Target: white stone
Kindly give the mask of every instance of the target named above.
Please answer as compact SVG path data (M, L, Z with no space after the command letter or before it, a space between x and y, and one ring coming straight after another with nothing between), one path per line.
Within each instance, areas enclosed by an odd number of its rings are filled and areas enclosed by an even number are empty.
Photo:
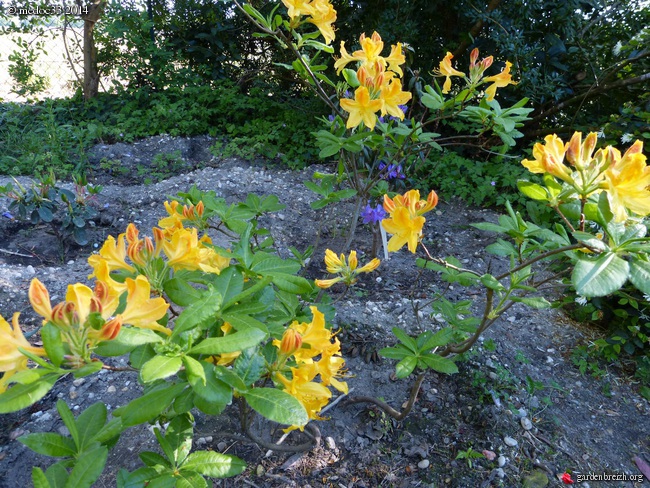
M507 436L504 439L505 444L508 446L513 447L518 445L518 441L511 437Z
M430 463L431 462L427 459L424 459L417 464L417 465L419 469L425 469L429 467Z

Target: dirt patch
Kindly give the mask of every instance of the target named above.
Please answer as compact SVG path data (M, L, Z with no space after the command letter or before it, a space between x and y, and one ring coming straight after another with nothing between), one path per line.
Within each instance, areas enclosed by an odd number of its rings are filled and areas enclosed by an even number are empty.
M560 309L533 310L519 306L511 308L461 364L459 375L428 374L413 412L399 424L372 407L339 403L325 413L330 420L317 423L323 437L320 447L302 455L272 454L241 437L233 410L215 418L196 413L195 446L232 453L244 458L249 466L245 474L233 480L215 481L215 486L315 486L364 487L386 486L517 487L531 476L543 474L551 486L562 486L557 476L569 470L576 474L599 473L639 475L632 456L650 459L650 405L634 391L637 386L611 370L603 380L581 375L570 359L573 348L590 340L593 332L572 322ZM207 151L210 138L179 139L152 138L138 143L95 147L93 178L105 185L96 203L101 212L91 243L82 252L62 261L0 253L0 308L5 317L19 310L27 331L34 330L37 320L27 301L28 282L36 276L47 285L54 300L62 299L67 283L87 282L86 255L101 244L107 235L122 232L130 221L146 232L165 214L162 201L194 184L203 190L213 190L229 202L241 201L247 193L276 194L287 208L266 218L264 224L275 238L281 254L289 256L288 247L306 248L320 231L320 244L308 271L309 277L323 276L322 255L326 247L339 251L352 207L344 204L327 213L313 211L308 204L315 198L302 184L314 170L329 171L325 166L298 172L262 166L239 160L214 160ZM413 333L442 326L424 303L435 293L447 288L434 273L421 274L409 252L397 253L337 304L335 326L339 328L354 395L380 396L397 409L406 401L410 382L393 380L394 362L379 359L375 351L394 342L389 330L397 324ZM47 467L53 460L32 453L15 439L23 433L44 431L65 432L54 405L62 397L76 413L97 401L108 403L110 411L127 403L142 391L134 373L104 371L84 379L63 378L49 395L26 411L0 417L0 487L29 486L31 466ZM489 210L470 208L456 202L442 202L425 225L425 242L433 255L452 256L475 267L496 269L506 265L483 250L495 237L468 226L471 222L496 221L497 215ZM135 469L141 465L136 453L156 446L154 435L145 427L128 430L110 454L107 467L97 486L114 486L118 468ZM138 183L138 165L148 168L157 154L179 152L189 171L148 185ZM30 255L9 242L24 243L30 231L54 250L58 245L53 237L4 219L0 224L0 249ZM473 299L478 309L482 301L476 290L448 287L449 299ZM371 234L361 226L353 246L362 254L371 252ZM127 170L119 176L100 166L101 158L118 159ZM475 452L493 451L496 459L455 459L470 448ZM589 482L579 486L640 486L629 482ZM111 365L126 365L126 358L114 358ZM267 435L271 426L260 425L259 429Z

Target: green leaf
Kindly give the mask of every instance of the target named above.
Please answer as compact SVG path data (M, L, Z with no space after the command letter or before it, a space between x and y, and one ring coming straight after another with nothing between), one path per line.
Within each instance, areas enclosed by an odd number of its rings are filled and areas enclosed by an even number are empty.
M400 379L405 378L411 374L415 368L417 364L417 360L416 356L408 356L401 360L396 366L396 377Z
M205 400L211 403L223 405L224 406L231 402L232 398L232 388L224 382L217 378L215 367L213 364L201 361L201 364L204 370L206 381L205 385L196 379L190 383L194 392Z
M294 274L300 271L301 265L294 260L285 260L267 253L257 253L254 258L251 266L251 270L262 275L274 273L283 273Z
M153 347L149 344L145 344L136 347L130 354L129 357L129 361L132 367L139 369L148 361L153 358L156 354Z
M434 348L446 345L453 339L454 332L451 328L447 327L438 331L425 341L425 342L420 348L421 351L427 351Z
M360 83L357 77L356 71L346 68L342 70L342 73L345 80L351 88L356 88L360 86Z
M107 445L109 447L116 441L122 431L122 423L120 418L114 418L104 425L95 435L92 439L92 441Z
M240 393L247 391L248 389L245 383L239 376L223 366L219 365L220 366L216 366L215 373L218 379L219 379Z
M152 330L135 327L122 327L118 335L115 339L108 341L100 342L94 352L99 355L108 357L119 356L129 353L138 346L145 344L161 343L165 340Z
M201 295L200 291L190 285L184 280L176 276L163 282L163 288L168 297L175 303L185 308L201 298Z
M233 367L233 372L241 378L248 387L261 378L266 366L264 359L256 348L250 348L242 351L242 353L236 360Z
M243 395L249 405L258 413L268 419L281 424L288 425L302 426L306 425L309 420L306 410L296 398L286 392L273 388L256 388L245 392L244 391Z
M206 374L201 362L198 361L190 356L184 355L182 359L188 379L191 384L198 381L203 385L207 384L206 383Z
M158 453L150 451L143 451L138 454L140 459L145 465L153 468L158 467L171 468L172 466L170 460Z
M488 274L483 274L480 278L481 283L486 287L493 290L500 291L505 289L503 285L492 275Z
M49 481L51 488L64 488L66 483L69 476L68 472L65 468L61 462L51 465L45 472L46 476Z
M45 474L40 467L32 467L32 480L34 488L52 488Z
M453 374L458 373L458 368L456 364L451 360L447 358L432 353L428 353L421 356L420 358L424 364L431 369L442 373L449 374Z
M182 365L182 358L179 356L167 356L157 355L145 363L142 367L140 374L143 383L150 383L154 381L172 376L179 371Z
M177 465L184 463L191 450L193 433L193 417L190 413L178 416L173 419L168 426L165 433L165 438L168 442L174 452L174 459Z
M72 412L64 400L58 400L56 406L58 412L61 418L65 425L68 429L73 440L78 449L81 450L81 445L80 438L77 426L76 421Z
M647 255L638 255L633 257L632 257L629 263L630 269L630 273L629 277L631 282L642 292L645 294L650 294L650 263L647 259Z
M159 415L169 406L176 396L184 390L187 385L186 383L180 383L163 387L150 392L132 401L128 404L115 410L113 415L121 418L124 427L130 427L153 419Z
M107 412L106 405L100 401L92 405L82 412L76 419L76 423L79 435L80 450L84 450L94 439L97 433L100 432L106 422L107 416Z
M312 283L303 277L284 273L268 273L266 274L272 278L272 281L280 290L291 293L298 294L303 294L311 292L313 289Z
M552 305L545 298L541 297L512 297L513 301L519 302L529 306L536 309L541 309L550 308Z
M207 290L203 291L201 299L193 303L183 310L183 311L176 320L173 332L171 337L176 337L183 332L198 327L206 327L215 321L221 309L222 301L222 295L215 289L213 285L209 284Z
M65 488L82 488L91 487L101 474L104 468L107 458L108 450L104 445L92 450L84 452L77 458L73 469L66 483Z
M266 325L250 316L242 313L236 312L238 313L226 313L222 314L223 320L231 324L236 331L245 331L251 329L256 329L268 334L268 331ZM251 309L245 305L240 308L245 309ZM234 308L229 309L234 311Z
M33 433L18 438L18 441L37 453L47 456L56 457L73 457L77 452L76 445L72 439L55 433Z
M387 358L392 359L400 360L408 356L413 356L414 353L407 348L403 344L399 344L394 347L382 348L379 352L380 355Z
M263 331L259 329L251 327L222 337L209 338L205 339L189 351L190 354L202 354L215 355L240 351L255 346L261 342L266 338L267 334Z
M82 366L81 368L73 370L73 374L75 378L80 378L88 376L101 370L103 366L102 362L95 360Z
M549 197L547 190L543 187L537 184L524 180L517 180L517 186L522 193L530 198L534 200L543 201L548 201Z
M629 270L629 266L627 262L612 252L607 252L600 255L595 259L582 258L577 261L572 274L572 282L578 294L587 297L605 296L619 290L628 278Z
M417 345L415 339L409 336L400 328L395 327L391 329L393 334L408 348L413 352L417 354L418 350Z
M242 472L246 467L246 463L242 460L235 456L220 453L211 451L198 451L191 454L180 470L185 471L194 471L206 476L214 478L223 478L236 476Z
M471 226L481 230L500 233L504 233L508 231L508 228L493 223L485 222L475 223L470 224Z
M230 303L232 299L242 292L244 283L244 279L242 273L235 267L229 267L224 270L218 275L212 275L212 282L214 286L221 294L223 298L224 308Z
M62 364L64 358L65 352L59 328L55 326L49 321L40 331L41 337L43 342L43 346L47 354L47 356L54 365L58 367Z
M175 488L207 488L208 484L201 474L191 471L187 470L181 469L176 476L176 483Z

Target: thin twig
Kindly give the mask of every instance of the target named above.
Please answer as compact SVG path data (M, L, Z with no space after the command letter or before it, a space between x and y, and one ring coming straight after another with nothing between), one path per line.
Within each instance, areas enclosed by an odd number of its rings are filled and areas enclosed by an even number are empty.
M31 258L35 258L35 256L31 255L24 254L7 250L3 249L0 249L0 252L11 255L15 255L17 256Z

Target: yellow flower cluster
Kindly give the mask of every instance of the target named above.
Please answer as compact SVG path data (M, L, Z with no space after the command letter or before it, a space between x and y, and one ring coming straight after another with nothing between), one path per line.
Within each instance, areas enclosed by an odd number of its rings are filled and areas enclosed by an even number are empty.
M411 93L403 91L400 77L404 75L401 66L405 61L401 43L392 46L389 56L385 57L381 56L384 44L379 34L375 31L369 39L363 33L359 40L361 48L350 55L345 48L345 44L342 40L340 47L341 57L334 63L338 74L351 62L357 62L357 78L360 85L355 91L355 99L344 98L340 100L341 107L350 114L346 125L348 129L356 127L362 122L370 129L374 129L377 119L376 113L380 112L382 116L388 114L403 120L404 113L400 106L406 104L411 98Z
M336 12L329 0L281 0L286 7L294 28L296 22L300 22L302 16L306 16L305 21L316 26L325 40L325 43L329 45L335 38L333 23L336 21Z
M116 282L110 276L111 272L121 270L133 274L137 272L146 276L156 284L157 280L152 270L152 263L165 254L167 266L175 270L200 270L205 272L218 274L230 264L230 259L220 255L210 246L212 242L209 236L198 237L198 230L194 228L184 228L183 220L192 220L191 215L202 215L203 207L201 202L193 209L184 208L182 215L177 212L178 202L164 202L170 216L159 221L160 228L153 228L153 240L149 237L141 239L137 228L132 222L128 225L125 233L119 235L116 241L111 235L106 241L98 254L90 257L88 261L94 272L91 276L95 276L123 292L126 287ZM126 261L127 256L132 264Z
M420 195L418 190L410 190L403 195L397 195L392 199L385 195L383 206L385 211L389 213L389 218L382 221L382 227L389 233L393 235L389 241L387 251L394 252L400 249L407 243L410 252L415 253L418 244L421 238L424 224L426 220L422 215L431 210L438 204L438 195L433 191L430 192L426 200L421 200Z
M320 419L319 412L329 401L332 395L328 387L332 386L339 391L347 394L348 388L347 383L338 379L342 377L344 360L341 356L340 343L326 327L324 315L315 306L310 307L313 317L311 323L299 323L295 320L286 332L281 340L274 340L273 345L279 349L281 358L286 362L292 358L295 365L288 368L290 372L290 377L279 371L274 374L274 381L283 386L285 391L293 396L303 405L311 419ZM292 426L287 430L294 430L300 426ZM313 381L320 375L320 382Z
M546 136L545 144L537 143L533 149L533 160L524 159L521 164L534 173L547 173L562 180L573 187L582 199L602 191L607 192L609 202L616 221L621 222L629 218L629 212L642 216L650 215L650 167L646 163L646 157L643 153L643 143L638 139L622 156L619 150L609 145L593 153L597 143L597 133L590 133L583 142L581 133L577 131L566 145L556 134ZM570 166L565 164L565 157Z
M494 100L497 88L502 88L510 84L516 84L512 79L510 71L513 64L506 60L505 67L500 74L483 78L484 71L491 66L494 58L490 56L478 62L479 51L475 48L470 54L469 79L464 73L457 70L452 67L451 61L453 57L452 53L448 52L439 65L438 69L433 71L435 75L441 77L445 77L445 81L443 85L442 93L447 94L451 88L451 76L466 78L470 86L477 86L487 82L491 84L484 90L488 101Z
M336 278L325 280L315 280L315 285L322 289L329 288L339 282L344 282L348 287L356 283L359 273L369 273L375 270L380 265L380 260L375 258L365 265L358 269L358 262L356 250L351 251L347 260L343 254L338 256L328 248L325 252L325 262L327 271L332 274L340 274Z

